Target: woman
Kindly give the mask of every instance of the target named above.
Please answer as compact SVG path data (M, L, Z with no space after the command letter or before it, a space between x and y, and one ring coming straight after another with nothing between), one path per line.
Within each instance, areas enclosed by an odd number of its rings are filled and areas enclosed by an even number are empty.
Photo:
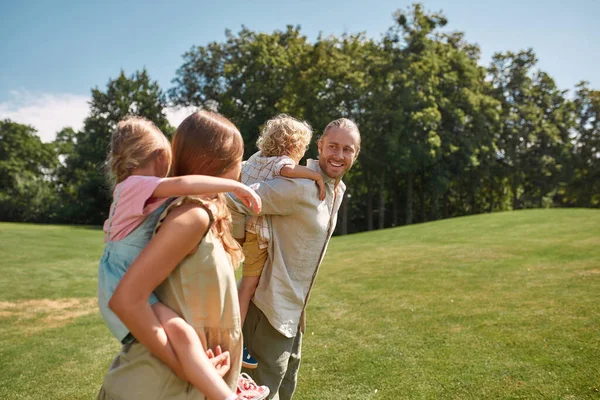
M234 399L241 362L242 340L237 292L233 266L238 266L243 257L241 249L230 233L230 216L222 194L199 197L188 196L175 199L166 209L159 222L154 237L130 267L111 298L109 306L130 330L136 341L125 346L113 362L106 376L98 398L114 400L125 399L211 399ZM173 142L173 176L194 174L209 175L238 180L243 153L243 140L238 130L229 120L215 113L200 111L191 115L183 121L176 131ZM201 388L196 389L184 379L191 371L183 371L167 341L166 335L147 301L153 290L163 303L185 319L195 329L204 350L219 348L224 351L213 365L204 352L189 355L195 359L207 378ZM190 343L198 338L188 338Z

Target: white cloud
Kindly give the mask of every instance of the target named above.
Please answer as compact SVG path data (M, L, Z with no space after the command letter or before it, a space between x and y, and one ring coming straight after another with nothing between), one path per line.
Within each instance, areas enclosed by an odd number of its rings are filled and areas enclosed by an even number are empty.
M84 120L89 115L89 105L90 97L65 93L35 93L24 91L11 91L9 100L0 103L0 119L10 119L15 122L33 126L43 141L48 142L54 140L56 133L65 127L71 127L76 130L82 129ZM197 110L196 107L170 107L164 110L171 126L177 127L188 115Z
M198 110L199 107L189 106L187 107L166 107L165 111L167 118L171 126L177 128L182 121L187 117L194 112Z
M4 102L0 102L0 119L4 119L8 118L17 123L32 125L37 131L43 142L48 142L54 140L56 133L65 127L69 126L76 130L83 128L83 122L89 111L89 97L70 94L55 94L45 93L37 94L25 91L11 91L9 100Z

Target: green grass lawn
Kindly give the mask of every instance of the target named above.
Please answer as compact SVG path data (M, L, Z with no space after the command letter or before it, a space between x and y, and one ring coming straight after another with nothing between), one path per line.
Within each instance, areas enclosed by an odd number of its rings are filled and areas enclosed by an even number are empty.
M311 298L296 399L600 399L600 210L565 209L509 212L460 218L333 239ZM95 306L97 262L102 250L102 231L92 228L0 223L0 399L93 399L109 364L119 347L103 324Z

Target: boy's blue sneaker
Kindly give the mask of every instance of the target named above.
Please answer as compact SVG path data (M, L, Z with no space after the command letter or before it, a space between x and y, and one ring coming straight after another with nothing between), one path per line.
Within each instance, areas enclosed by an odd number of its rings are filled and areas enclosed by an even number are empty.
M258 363L256 359L249 353L247 348L245 347L244 346L243 352L242 367L246 368L247 369L256 369L258 365Z

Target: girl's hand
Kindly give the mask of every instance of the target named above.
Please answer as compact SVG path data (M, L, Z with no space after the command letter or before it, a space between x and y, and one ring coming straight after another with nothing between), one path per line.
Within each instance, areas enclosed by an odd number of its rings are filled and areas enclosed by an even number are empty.
M256 214L260 213L262 206L261 200L254 190L245 185L240 183L239 187L235 190L233 192L246 206L251 208Z
M208 349L205 353L217 371L218 374L223 378L230 368L230 353L227 351L223 353L220 345L215 348L214 354L212 349Z

